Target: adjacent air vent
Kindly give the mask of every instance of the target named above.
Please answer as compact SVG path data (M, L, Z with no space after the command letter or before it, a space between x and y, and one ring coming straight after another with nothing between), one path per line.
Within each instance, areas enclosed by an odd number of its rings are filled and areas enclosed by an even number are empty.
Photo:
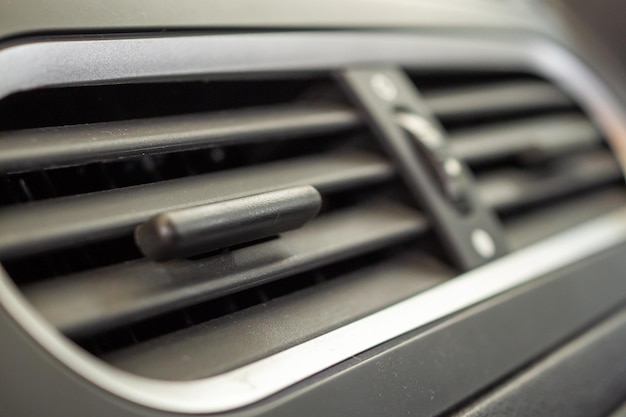
M118 366L142 375L167 379L196 379L234 368L330 330L400 300L453 276L453 271L435 259L437 244L428 234L428 223L406 196L392 166L329 77L317 76L234 80L57 88L16 94L0 103L4 130L0 135L0 259L11 277L41 314L62 332L93 353ZM247 196L300 185L312 185L323 195L323 209L317 218L302 228L270 238L226 248L192 258L157 262L142 257L133 240L133 228L159 213Z
M624 205L623 175L617 162L603 140L601 132L573 101L556 86L544 80L522 73L454 72L413 73L413 81L422 92L429 107L440 120L449 134L449 142L455 153L467 162L474 171L483 201L494 208L501 216L512 247L517 248Z

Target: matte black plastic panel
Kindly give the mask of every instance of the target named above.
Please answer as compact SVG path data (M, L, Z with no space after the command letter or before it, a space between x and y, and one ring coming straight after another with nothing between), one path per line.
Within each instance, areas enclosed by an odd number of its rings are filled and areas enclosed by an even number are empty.
M223 112L204 113L156 118L21 130L0 133L0 172L18 172L53 167L59 167L133 156L263 141L301 139L310 135L328 133L357 126L359 122L357 115L347 108L292 105L294 106Z
M547 110L568 107L573 104L569 98L553 86L544 82L536 81L517 81L515 82L503 82L495 84L455 88L451 87L443 91L424 94L424 100L426 104L437 117L443 119L465 118L480 115L491 114L496 115L535 109Z
M552 417L556 416L579 417L604 417L620 405L626 396L626 361L624 357L624 351L626 344L626 310L622 309L620 312L550 355L497 388L464 410L454 415L460 417L487 417L506 416L527 417Z
M593 147L601 143L601 135L586 117L576 114L566 114L537 117L518 121L490 124L485 127L466 129L449 136L450 148L455 155L471 164L486 162L516 154L520 154L535 157L554 156Z
M428 224L419 212L399 204L379 203L343 210L321 217L303 228L285 233L278 238L197 260L182 259L168 262L134 261L45 281L23 289L24 293L43 315L62 331L72 335L84 335L131 322L198 302L217 297L354 256L372 251L416 237L428 229Z
M434 230L441 238L448 250L449 255L459 268L467 270L507 253L506 244L498 221L490 208L484 205L478 197L473 177L466 166L455 158L446 144L447 138L407 76L400 70L374 67L366 69L350 69L339 74L339 78L343 83L347 92L354 98L355 104L361 107L364 116L384 147L396 164L412 196L428 216ZM417 117L427 125L424 136L436 136L436 145L422 146L426 138L411 136L401 124L399 116ZM475 231L482 231L491 241L491 252L487 256L478 250L473 238ZM456 174L450 174L444 161L454 162L457 167ZM428 169L432 158L436 160L432 169ZM442 177L436 174L443 174L443 186L439 181ZM427 146L426 152L419 152Z
M500 211L504 211L596 187L613 182L617 182L623 179L623 172L612 154L604 149L580 155L561 159L550 164L549 170L532 171L514 168L498 169L477 177L478 190L484 203Z
M341 190L355 186L381 182L394 177L393 166L376 155L364 153L337 153L295 159L144 185L123 188L71 197L43 201L0 209L0 258L9 258L100 239L115 237L132 231L135 226L162 212L300 185L312 185L322 192Z
M448 267L428 256L414 250L408 253L393 257L377 265L354 272L325 283L190 328L107 355L103 358L113 365L140 375L160 379L194 379L218 374L261 358L319 335L420 292L454 276L454 272Z

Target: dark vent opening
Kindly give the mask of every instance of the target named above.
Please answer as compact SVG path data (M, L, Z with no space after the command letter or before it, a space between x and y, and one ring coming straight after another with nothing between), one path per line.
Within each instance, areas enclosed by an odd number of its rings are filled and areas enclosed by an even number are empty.
M268 106L285 102L304 101L310 103L325 101L344 102L342 96L337 94L331 82L324 76L292 75L275 80L271 78L240 80L223 79L219 80L166 82L149 82L143 83L50 88L27 91L14 94L0 101L0 130L9 130L135 119L212 111Z
M24 173L8 174L0 177L0 206L17 204L121 188L204 174L313 154L320 154L347 149L367 150L373 147L362 139L368 134L361 128L353 131L306 138L295 141L284 140L274 142L271 147L264 143L256 143L228 146L220 146L190 151L168 153L127 158L117 161L99 162L76 166L38 170Z
M453 117L448 116L440 118L447 131L452 134L459 132L469 128L478 128L498 122L508 122L523 121L528 118L552 115L556 116L571 113L562 108L551 108L549 109L528 109L515 111L513 110L506 110L497 115L487 113L478 115L461 115Z
M37 255L4 261L3 266L15 282L19 285L23 285L87 270L141 258L142 256L133 239L132 235L127 235L122 237L88 244L82 244L78 247L74 247L60 250L52 251L42 255Z
M478 69L474 70L443 68L435 72L424 70L410 70L409 75L416 85L418 85L421 92L425 94L432 92L449 90L461 87L470 87L483 85L486 83L502 83L522 80L542 80L541 78L533 74L521 71L518 72L506 70L500 71Z

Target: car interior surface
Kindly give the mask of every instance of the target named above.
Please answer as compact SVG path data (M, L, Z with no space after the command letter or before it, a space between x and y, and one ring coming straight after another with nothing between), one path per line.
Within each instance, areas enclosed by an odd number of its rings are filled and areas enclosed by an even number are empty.
M183 0L20 0L0 0L0 417L317 417L321 416L530 417L626 417L626 25L626 5L617 0Z

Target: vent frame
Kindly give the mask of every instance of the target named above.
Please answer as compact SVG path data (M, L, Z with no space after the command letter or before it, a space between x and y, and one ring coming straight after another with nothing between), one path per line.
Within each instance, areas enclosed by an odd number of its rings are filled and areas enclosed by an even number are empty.
M193 73L285 69L333 69L379 62L410 66L436 66L445 51L458 52L445 64L474 67L496 65L500 68L523 68L540 73L569 92L601 127L622 165L626 160L626 145L619 143L626 135L624 110L608 89L572 55L549 41L523 36L517 39L498 40L465 36L461 39L452 36L388 34L370 34L299 33L279 34L164 38L119 40L125 43L121 56L114 41L53 42L18 46L0 51L0 69L12 76L2 82L0 97L16 90L33 88L32 79L49 85L127 80L131 78L165 75L189 75ZM530 246L522 251L506 256L496 263L481 267L453 281L332 332L237 370L200 381L181 383L149 380L110 369L64 340L31 309L4 273L0 273L0 304L38 341L63 363L99 386L133 402L157 409L189 413L226 411L255 402L362 351L466 307L626 241L626 213L623 210ZM456 299L444 309L437 310L427 317L407 319L404 313L457 293L469 283L483 283L491 281L498 282L466 300ZM143 67L147 63L129 55L134 49L159 51L161 47L171 48L188 40L192 48L177 48L176 55L191 54L178 62L170 57L148 61L156 67ZM400 317L400 323L388 332L364 337L360 329L390 317ZM565 257L556 257L536 265L532 262L545 256L545 251L561 251L563 246L572 247L573 243L582 244ZM535 266L506 280L489 280L496 274L516 265ZM114 58L129 62L109 73L110 65L99 67L100 61ZM209 62L190 62L204 47L214 51ZM291 367L303 352L314 358L304 367ZM42 53L40 66L23 66L33 54ZM269 62L262 52L268 47L281 52ZM73 71L36 73L52 67L57 70L70 65ZM220 389L211 397L198 394L210 388ZM236 52L250 51L243 63ZM64 63L58 60L59 52L65 54ZM76 55L77 60L67 59L67 54ZM94 53L100 57L89 63ZM354 341L342 345L349 338Z

